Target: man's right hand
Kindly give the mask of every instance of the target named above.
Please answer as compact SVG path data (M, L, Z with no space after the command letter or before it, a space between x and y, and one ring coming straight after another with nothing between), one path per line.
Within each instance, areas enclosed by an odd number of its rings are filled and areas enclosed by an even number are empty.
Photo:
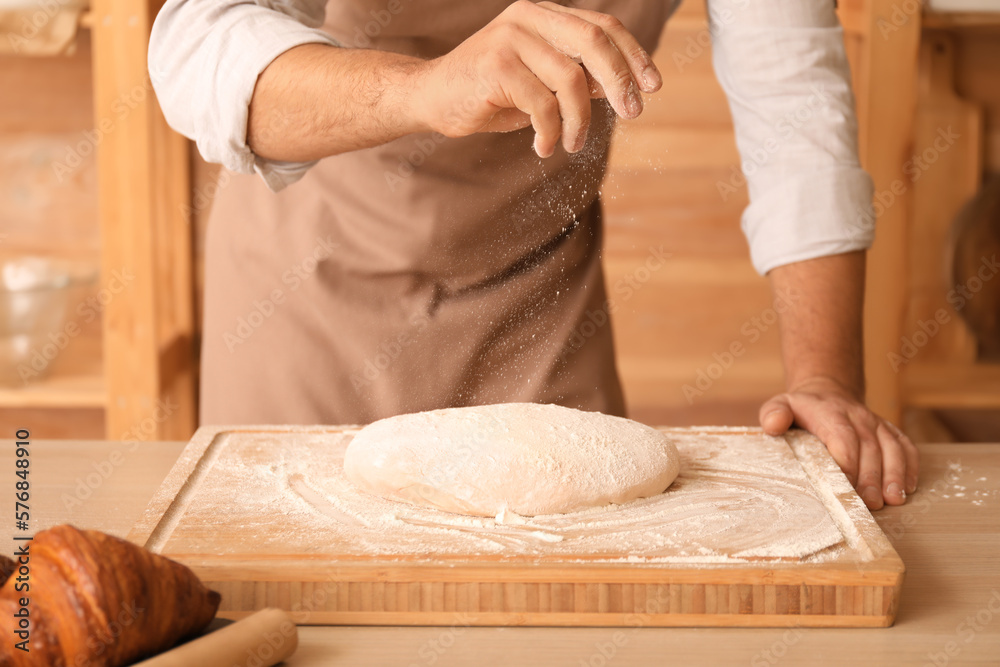
M590 121L590 98L605 97L620 116L633 119L641 113L643 105L640 91L656 92L663 80L648 54L617 18L597 12L568 8L549 2L536 3L520 0L445 56L418 64L413 76L408 105L415 117L425 128L454 138L484 131L511 131L532 125L536 133L534 147L539 156L550 157L560 137L565 151L576 152L583 149Z

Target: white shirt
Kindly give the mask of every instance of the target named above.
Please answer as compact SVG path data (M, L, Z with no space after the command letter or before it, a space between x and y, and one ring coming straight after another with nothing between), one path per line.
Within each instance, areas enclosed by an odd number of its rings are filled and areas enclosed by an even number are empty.
M842 33L832 0L708 0L715 71L729 101L751 202L741 218L754 266L761 274L787 263L868 248L873 240L872 181L858 163L857 126ZM154 23L148 57L152 82L168 122L174 129L194 140L204 158L240 173L259 173L273 191L297 181L315 162L290 164L256 157L246 142L248 108L258 76L279 54L305 43L339 44L321 29L327 0L167 0ZM720 184L720 194L725 196L728 185Z

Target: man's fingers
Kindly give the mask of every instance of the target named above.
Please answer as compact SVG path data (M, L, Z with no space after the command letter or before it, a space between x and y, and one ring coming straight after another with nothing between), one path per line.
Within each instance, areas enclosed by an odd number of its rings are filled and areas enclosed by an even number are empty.
M903 446L897 437L883 422L877 426L876 435L882 452L882 493L885 503L891 505L901 505L906 501L905 479L907 464Z
M856 489L868 508L874 510L883 507L882 478L882 466L883 454L876 434L866 425L855 423L854 427L858 435L859 447L859 457L858 478Z
M531 117L526 113L516 108L511 107L501 109L495 113L480 131L487 132L509 132L519 130L531 126Z
M563 126L561 130L564 148L571 153L581 150L584 145L591 118L591 103L587 77L582 67L567 56L553 49L541 39L530 37L518 44L518 51L524 65L538 77L541 82L555 93Z
M539 6L558 12L569 13L600 26L613 42L628 64L634 79L643 91L650 93L655 92L662 86L662 77L647 51L640 45L638 41L618 19L610 15L594 11L566 7L550 2L542 2Z
M905 488L908 495L914 493L917 489L919 477L920 457L919 451L906 435L901 435L901 442L906 460L906 465Z
M573 59L579 59L603 90L616 113L625 118L635 118L642 112L643 104L640 89L634 76L641 75L641 67L635 75L628 61L605 30L599 25L583 19L574 12L550 10L548 5L529 21L540 37L556 49Z
M905 485L905 490L907 494L911 494L915 492L917 488L919 476L919 464L920 458L919 451L909 438L897 427L890 422L884 421L885 426L901 445L906 462Z
M786 397L782 396L776 396L765 403L761 408L759 414L759 420L762 427L768 435L776 436L785 433L791 426L794 420L794 413Z
M541 157L548 157L552 155L561 133L562 121L559 112L559 103L554 94L526 67L519 63L515 69L505 73L503 79L505 92L509 98L510 105L528 114L535 132L534 150Z
M857 433L844 412L824 413L815 408L808 410L800 408L795 418L801 426L818 437L824 444L853 487L857 488L860 463L860 447Z

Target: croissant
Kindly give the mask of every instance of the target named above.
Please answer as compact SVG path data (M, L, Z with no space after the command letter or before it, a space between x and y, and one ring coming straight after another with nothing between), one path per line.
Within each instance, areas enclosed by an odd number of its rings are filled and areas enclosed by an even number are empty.
M0 591L0 665L12 667L119 667L172 647L179 641L202 630L215 617L221 595L207 589L187 567L121 539L94 531L82 531L66 524L38 533L28 545L29 591L17 591L18 572L6 579ZM14 614L21 608L20 599L29 597L30 631L29 653L14 647L22 641ZM0 564L0 572L10 569L10 562Z

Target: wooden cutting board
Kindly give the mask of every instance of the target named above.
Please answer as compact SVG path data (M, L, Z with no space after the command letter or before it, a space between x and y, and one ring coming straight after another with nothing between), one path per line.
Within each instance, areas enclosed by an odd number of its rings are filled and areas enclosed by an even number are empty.
M622 505L551 517L465 517L384 500L356 490L343 476L341 459L357 427L212 427L199 429L128 536L132 541L190 566L209 586L223 595L221 614L235 619L267 606L290 610L298 623L345 624L640 626L889 626L895 618L904 568L901 560L818 439L799 431L777 439L749 429L662 429L675 441L682 458L680 476L664 494Z

